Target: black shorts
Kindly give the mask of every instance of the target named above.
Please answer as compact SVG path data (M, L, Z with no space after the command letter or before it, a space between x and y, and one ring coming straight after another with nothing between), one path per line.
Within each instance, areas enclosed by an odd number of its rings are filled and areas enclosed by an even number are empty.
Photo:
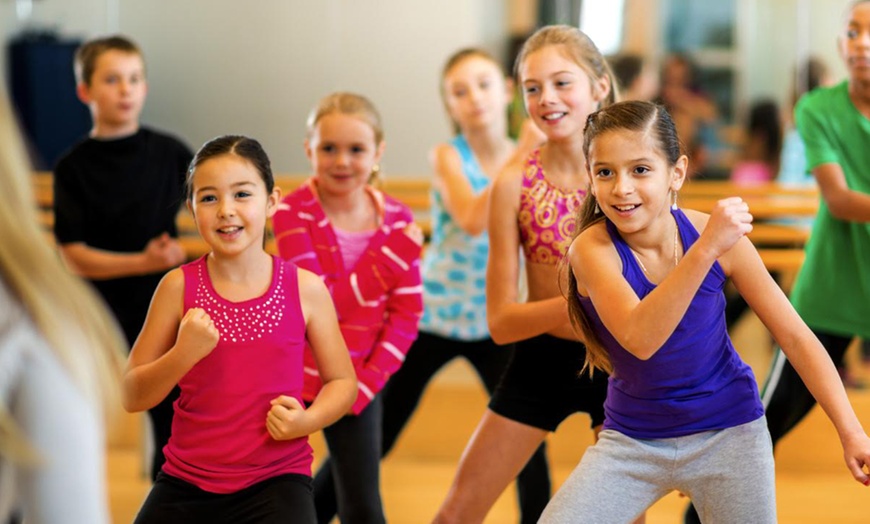
M181 479L160 472L136 519L134 524L239 524L312 524L316 523L311 477L298 474L285 474L267 479L234 493L222 494L207 492Z
M598 369L591 379L587 372L580 373L585 360L586 350L582 343L545 335L539 336L517 343L513 356L488 406L493 412L515 421L549 431L554 431L562 421L575 412L584 412L590 415L593 428L604 422L604 402L606 398L608 377Z

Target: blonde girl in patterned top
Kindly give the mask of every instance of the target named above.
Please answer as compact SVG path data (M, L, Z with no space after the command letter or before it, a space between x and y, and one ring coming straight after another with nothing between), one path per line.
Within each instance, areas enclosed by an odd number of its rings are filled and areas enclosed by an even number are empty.
M540 29L526 41L518 56L515 70L529 116L546 136L547 142L528 156L506 165L493 184L489 223L490 245L486 290L488 323L493 340L500 344L517 343L515 353L473 437L468 444L447 497L434 521L439 522L481 522L502 491L513 480L548 434L570 415L579 411L588 413L596 430L604 420L603 403L606 393L606 375L580 376L586 352L571 327L558 269L574 234L574 216L586 194L585 160L582 151L584 125L589 114L615 101L615 87L609 67L592 41L578 29L567 26L551 26ZM522 251L525 264L529 300L520 302L518 288Z

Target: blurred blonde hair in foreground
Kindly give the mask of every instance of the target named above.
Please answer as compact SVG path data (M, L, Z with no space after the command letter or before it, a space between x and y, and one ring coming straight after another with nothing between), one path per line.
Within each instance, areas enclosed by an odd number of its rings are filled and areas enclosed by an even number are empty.
M86 284L64 267L42 228L38 224L31 179L32 172L17 124L6 94L0 89L0 210L0 287L5 287L13 300L29 318L74 383L89 400L102 407L105 418L120 406L119 378L123 365L123 340L118 329L101 302ZM5 404L0 403L0 458L28 468L49 467L27 441ZM22 319L14 307L0 312L0 340ZM64 399L56 399L58 410L64 409Z

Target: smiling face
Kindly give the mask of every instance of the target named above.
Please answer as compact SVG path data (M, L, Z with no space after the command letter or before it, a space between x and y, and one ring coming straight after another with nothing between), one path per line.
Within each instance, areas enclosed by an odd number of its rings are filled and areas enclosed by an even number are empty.
M192 179L192 192L189 206L194 215L199 233L215 252L227 255L238 254L251 247L262 249L267 219L274 214L280 195L277 189L269 193L259 172L249 161L234 154L228 153L208 159L197 166Z
M570 137L581 137L587 116L597 109L607 92L608 86L606 79L593 82L586 71L569 58L559 45L549 45L529 54L523 62L519 70L526 108L533 121L547 136L549 141L556 141Z
M505 79L498 65L491 60L480 55L472 55L461 60L447 71L443 80L443 94L446 107L452 120L464 131L498 125L506 129L507 121L507 107L511 99L510 85Z
M601 211L623 232L632 233L645 229L658 218L668 214L671 201L671 191L678 191L684 181L688 162L686 156L681 156L673 167L669 164L651 131L636 131L619 129L602 132L590 144L588 162L592 193L596 196Z
M358 191L363 191L375 166L380 160L384 147L384 143L377 144L374 129L364 120L352 115L334 112L323 116L318 120L305 144L306 153L311 163L321 196L332 195L345 195Z
M96 60L94 71L88 83L80 83L77 88L79 97L90 109L94 121L95 135L100 136L116 136L131 134L137 130L139 117L144 104L147 89L143 61L139 54L112 49L102 53Z
M855 81L864 82L870 81L870 2L860 2L853 6L846 20L846 24L843 33L838 40L840 53L848 70L850 79Z

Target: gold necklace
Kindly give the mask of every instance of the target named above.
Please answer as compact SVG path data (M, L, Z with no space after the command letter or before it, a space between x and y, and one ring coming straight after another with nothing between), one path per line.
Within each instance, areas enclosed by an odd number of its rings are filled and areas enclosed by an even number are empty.
M676 267L679 261L678 256L678 227L675 221L674 247L674 267ZM633 254L638 263L645 274L649 275L649 274L638 253L633 249L629 245L629 248Z

